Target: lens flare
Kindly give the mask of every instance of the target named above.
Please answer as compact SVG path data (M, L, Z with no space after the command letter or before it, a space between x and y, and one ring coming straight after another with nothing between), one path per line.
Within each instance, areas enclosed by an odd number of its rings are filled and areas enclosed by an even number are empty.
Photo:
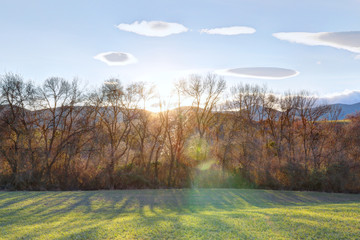
M186 152L189 158L198 162L201 162L207 160L209 153L210 148L209 145L206 140L197 136L193 136L195 137L190 138L187 145Z

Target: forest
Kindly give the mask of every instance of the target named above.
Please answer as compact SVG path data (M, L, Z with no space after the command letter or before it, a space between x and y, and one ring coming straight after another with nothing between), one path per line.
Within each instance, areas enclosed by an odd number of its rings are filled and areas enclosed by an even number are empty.
M154 86L140 82L123 85L118 78L106 80L100 88L91 90L81 87L77 80L70 81L52 76L39 85L10 72L1 76L0 91L0 189L13 190L86 190L109 189L178 188L250 188L360 193L360 113L348 116L346 120L337 120L341 110L321 102L308 91L286 92L277 95L265 86L241 84L227 88L225 79L216 75L192 75L174 83L171 98L162 98L157 95ZM149 103L158 110L149 112Z

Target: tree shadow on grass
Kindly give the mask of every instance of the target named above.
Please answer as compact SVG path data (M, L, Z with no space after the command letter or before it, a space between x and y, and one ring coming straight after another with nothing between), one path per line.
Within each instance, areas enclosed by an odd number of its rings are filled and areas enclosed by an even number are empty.
M16 192L2 193L0 196L0 209L11 208L7 211L12 214L25 210L28 214L35 215L55 215L68 212L79 211L88 214L88 213L101 214L108 213L110 218L122 213L135 213L144 214L144 207L151 211L154 214L158 214L160 210L164 211L187 212L197 212L205 210L226 210L252 208L266 208L286 206L298 206L322 204L326 203L330 204L343 203L360 202L360 195L348 194L337 194L305 192L256 190L226 189L171 189L167 190L136 190L114 191L64 192ZM8 194L9 200L1 204L1 200L5 199L4 194ZM22 207L15 207L18 205Z
M179 219L185 216L197 214L197 218L205 212L230 212L234 211L291 206L311 206L323 204L360 203L360 195L346 194L336 194L304 192L230 189L169 189L167 190L135 190L113 191L65 192L0 192L0 212L3 216L0 222L0 228L23 225L33 225L47 223L55 223L63 218L66 225L59 229L64 230L74 227L80 230L73 234L81 236L98 236L94 233L107 222L112 222L127 216L134 216L140 225L156 228L159 223L169 222L172 227L162 230L170 236L177 229L188 231L195 229L202 230L204 224L208 230L214 228L215 233L218 226L225 226L232 231L237 229L233 226L229 226L215 216L207 215L205 220L199 220L197 224L190 226L180 223ZM249 232L241 232L243 238L252 238ZM237 218L246 217L246 215L228 215ZM35 232L25 234L24 236L37 236Z

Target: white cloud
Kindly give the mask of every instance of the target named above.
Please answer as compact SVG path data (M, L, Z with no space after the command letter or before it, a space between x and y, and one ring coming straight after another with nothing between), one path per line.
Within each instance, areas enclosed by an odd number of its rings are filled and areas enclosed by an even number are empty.
M268 79L283 79L293 77L299 74L297 71L289 69L270 67L252 67L248 68L239 68L220 70L219 70L215 72L221 75L226 75L240 77L247 78Z
M360 55L357 55L353 58L356 60L360 60Z
M107 64L111 66L119 66L131 64L137 62L137 59L132 55L128 53L118 52L104 52L106 53L101 53L93 57L96 59L106 63Z
M164 37L169 35L176 34L189 31L188 30L188 28L187 28L181 24L177 23L173 23L160 21L140 21L142 22L135 21L134 23L130 24L125 24L123 23L118 25L117 28L121 30L135 33L141 35L155 37Z
M360 102L360 90L345 90L345 91L338 93L329 94L319 98L319 99L323 100L329 104L341 103L344 104L352 104Z
M360 53L360 31L352 31L348 32L320 32L316 33L302 32L288 32L274 33L273 36L281 40L313 46L327 46L350 51L356 53Z
M231 35L248 34L252 34L256 32L256 31L254 28L241 26L233 26L231 27L216 28L210 29L203 29L199 32L203 33L212 34L227 35Z

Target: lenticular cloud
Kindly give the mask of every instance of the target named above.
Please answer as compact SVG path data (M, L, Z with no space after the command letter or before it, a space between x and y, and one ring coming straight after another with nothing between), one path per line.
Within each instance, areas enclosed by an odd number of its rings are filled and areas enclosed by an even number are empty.
M217 71L217 73L223 75L227 75L246 78L271 79L283 79L295 76L299 74L300 73L294 70L282 68L268 67L251 67L249 68L238 68L222 70Z
M187 28L181 24L177 23L173 23L160 21L140 21L142 22L135 21L134 23L130 24L125 24L123 23L118 25L117 28L121 30L135 33L141 35L155 37L163 37L188 31L188 28Z
M256 32L256 31L254 28L241 26L233 26L231 27L216 28L210 29L203 29L199 32L204 33L210 34L227 35L233 35L248 34L252 34Z
M317 33L299 32L290 32L274 33L273 36L281 40L313 46L327 46L350 51L356 53L360 53L360 31L353 31L349 32L321 32Z
M101 53L93 57L96 59L106 63L107 64L111 66L118 66L131 64L137 62L137 59L132 55L128 53L118 52L104 52L106 53Z

